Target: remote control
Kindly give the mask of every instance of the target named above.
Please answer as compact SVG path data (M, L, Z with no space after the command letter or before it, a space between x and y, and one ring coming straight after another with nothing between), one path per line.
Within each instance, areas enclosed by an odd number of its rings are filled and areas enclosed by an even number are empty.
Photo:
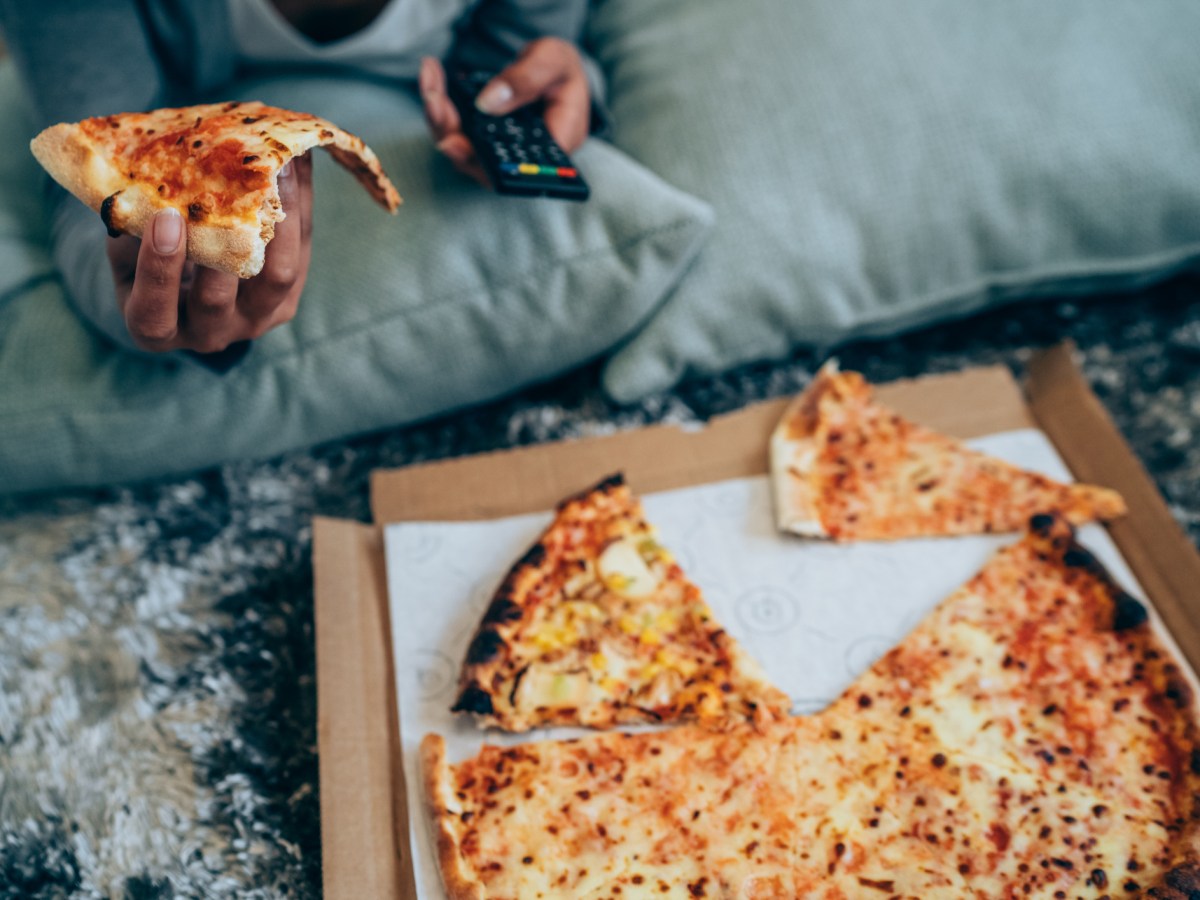
M475 98L496 73L492 72L455 69L448 74L448 94L459 111L464 131L497 193L526 196L541 196L580 201L588 199L590 192L588 185L568 156L554 140L535 105L526 106L504 116L494 117L480 112L475 106Z

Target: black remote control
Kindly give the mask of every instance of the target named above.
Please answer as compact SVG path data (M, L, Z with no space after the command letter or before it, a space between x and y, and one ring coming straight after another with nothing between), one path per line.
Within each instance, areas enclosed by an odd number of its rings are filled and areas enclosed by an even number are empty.
M504 116L495 117L479 112L474 102L481 90L495 76L494 72L454 69L448 73L448 94L459 111L465 134L472 144L487 175L497 193L526 196L541 196L580 201L589 199L589 187L566 153L554 140L535 105L526 106Z

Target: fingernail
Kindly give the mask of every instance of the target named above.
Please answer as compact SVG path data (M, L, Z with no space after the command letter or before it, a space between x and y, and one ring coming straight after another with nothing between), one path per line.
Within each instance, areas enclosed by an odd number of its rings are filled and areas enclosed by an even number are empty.
M168 207L162 210L155 215L152 225L152 240L155 251L163 255L173 254L179 247L183 231L183 224L181 215L176 209Z
M513 89L507 82L494 80L486 86L476 99L476 106L478 110L486 114L498 114L504 110L513 97Z
M280 178L288 178L292 177L294 173L293 164L293 160L289 159L287 163L281 168L279 175Z

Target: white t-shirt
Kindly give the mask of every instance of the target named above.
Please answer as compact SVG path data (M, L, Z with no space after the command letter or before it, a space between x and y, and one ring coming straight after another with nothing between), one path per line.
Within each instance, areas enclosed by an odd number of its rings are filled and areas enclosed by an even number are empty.
M416 47L431 53L431 48L438 48L437 56L444 56L452 40L452 26L470 4L461 0L390 0L373 21L361 30L343 39L325 44L314 42L289 23L269 0L227 0L234 38L239 60L246 65L330 65L351 67L384 77L415 78L419 67Z

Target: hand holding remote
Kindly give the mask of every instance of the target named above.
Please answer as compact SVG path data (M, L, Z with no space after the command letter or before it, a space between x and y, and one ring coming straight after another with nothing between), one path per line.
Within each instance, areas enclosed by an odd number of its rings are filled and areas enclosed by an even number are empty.
M523 176L527 184L506 171L524 164L555 162L562 170L574 169L565 155L580 147L587 135L591 112L589 88L578 51L570 42L545 37L528 44L516 61L485 83L470 84L479 73L454 73L457 84L448 84L447 76L437 59L423 59L420 75L420 89L424 101L426 118L439 150L466 174L505 193L543 193L585 200L588 190L580 177L549 179L542 176ZM488 125L518 139L508 158L496 155L496 143L485 133ZM512 155L513 150L537 155L537 159L519 159ZM464 107L464 91L469 91L475 102ZM451 98L451 93L458 95L458 108Z

